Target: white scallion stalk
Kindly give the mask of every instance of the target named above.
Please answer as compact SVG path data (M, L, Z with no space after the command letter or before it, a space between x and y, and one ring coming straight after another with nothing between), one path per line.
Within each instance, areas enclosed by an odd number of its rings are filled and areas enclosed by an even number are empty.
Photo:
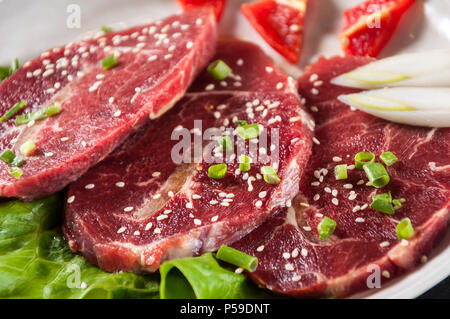
M417 126L436 127L450 127L450 88L416 88L407 87L403 88L390 88L365 91L358 93L338 96L338 100L348 105L377 117L393 122Z
M440 50L420 53L416 53L399 55L375 61L332 79L331 83L342 86L366 89L389 87L450 87L450 50Z

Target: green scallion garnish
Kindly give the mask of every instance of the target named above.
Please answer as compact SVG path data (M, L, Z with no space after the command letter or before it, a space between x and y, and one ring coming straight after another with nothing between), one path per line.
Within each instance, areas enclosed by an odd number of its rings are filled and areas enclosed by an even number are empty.
M341 180L346 179L348 178L347 169L347 164L339 164L341 165L336 165L334 171L336 179L337 180Z
M281 181L276 172L274 168L270 166L262 166L260 170L262 175L263 175L264 180L269 184L277 184Z
M214 179L220 179L224 178L227 171L227 165L223 163L222 164L218 164L210 166L208 170L208 176Z
M251 166L250 162L251 162L249 157L245 155L241 155L239 158L239 169L241 172L245 172L250 170Z
M102 31L105 33L109 33L113 31L114 30L110 27L106 26L102 26L101 28L101 32Z
M233 150L233 145L231 140L229 136L221 136L223 137L219 137L218 140L219 143L222 147L223 151L229 151Z
M16 167L13 167L9 168L9 172L14 178L19 179L21 179L19 178L23 175L23 171L20 168Z
M319 235L319 237L323 240L327 239L334 231L336 227L336 222L330 218L328 217L324 217L320 223L318 224L317 228Z
M234 122L240 126L248 125L246 124L248 123L244 120L237 120Z
M10 75L11 75L16 71L20 68L18 67L20 67L18 58L16 58L12 60L10 70Z
M260 135L259 124L255 123L256 124L249 124L241 125L236 128L236 130L239 136L245 139L249 139L257 137Z
M219 59L209 64L207 70L214 79L219 81L225 79L231 72L232 71L230 67L223 61Z
M414 233L414 230L410 219L408 218L404 218L404 219L400 221L400 222L396 227L396 233L399 240L406 239L410 238Z
M20 166L23 162L24 160L21 158L15 155L13 151L7 148L0 154L0 159L4 161L4 162L13 166Z
M391 152L385 152L380 155L380 159L388 166L392 166L394 164L398 161L398 158Z
M27 141L21 145L19 149L22 154L26 156L28 156L35 150L36 146L34 142L35 141L29 140Z
M375 161L375 157L374 153L368 152L361 152L355 155L355 167L358 169L362 170L364 165L369 164L367 163L372 163Z
M225 245L222 245L218 251L217 250L216 258L223 261L228 263L242 268L246 270L251 272L255 271L258 265L258 259L255 257Z
M22 107L26 105L27 101L25 100L23 100L17 103L10 109L0 118L0 122L3 122L7 120L18 112Z
M384 213L392 215L393 214L395 209L394 208L392 204L392 197L390 192L379 194L378 194L372 197L372 202L370 206L373 209L381 212Z
M363 168L372 186L379 188L386 186L389 182L390 178L385 168L382 164L378 163L371 163L363 165Z
M27 123L33 120L35 121L50 117L52 116L60 113L61 109L60 105L56 104L54 104L30 113L22 114L17 116L16 119L16 125L26 124Z
M9 77L10 75L10 67L2 66L0 66L0 81L1 81Z
M111 55L107 57L106 57L103 59L101 61L103 69L107 70L112 68L116 66L118 63L117 59L115 55Z

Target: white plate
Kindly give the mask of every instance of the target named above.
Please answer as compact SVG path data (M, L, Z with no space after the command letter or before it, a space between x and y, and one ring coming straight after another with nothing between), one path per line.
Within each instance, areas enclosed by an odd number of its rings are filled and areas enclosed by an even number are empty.
M64 44L91 30L107 25L121 26L137 24L161 18L180 10L175 0L49 0L45 1L13 0L0 0L1 23L0 28L2 43L0 47L0 65L9 64L12 57L18 57L22 63L55 46ZM283 68L290 74L297 76L301 73L301 67L306 65L321 55L329 56L341 53L340 44L337 37L340 27L342 14L345 9L353 6L363 0L309 0L309 5L305 28L304 45L301 58L298 66L292 66L266 44L238 11L242 0L229 0L220 25L221 36L233 36L256 42ZM417 0L415 5L407 12L393 38L381 54L382 57L399 53L421 51L435 49L450 48L450 1L434 0L425 1ZM380 289L368 291L354 296L360 298L412 298L416 297L450 275L450 231L435 250L427 263L408 274L390 282ZM70 4L78 4L80 11L80 28L69 28L66 23L71 13L67 11Z

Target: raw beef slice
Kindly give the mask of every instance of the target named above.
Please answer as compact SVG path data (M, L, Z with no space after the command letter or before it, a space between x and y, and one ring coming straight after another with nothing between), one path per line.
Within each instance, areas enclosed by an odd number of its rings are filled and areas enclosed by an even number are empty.
M8 165L0 160L0 196L27 198L36 198L53 193L63 188L105 157L137 128L168 110L182 96L196 74L202 69L213 54L216 43L216 27L214 15L208 10L194 10L170 17L158 22L118 32L105 34L97 38L74 43L45 52L38 58L27 63L0 85L0 111L2 115L16 103L24 99L28 103L19 113L28 113L56 103L61 105L61 113L47 119L38 121L33 125L16 125L14 117L0 124L0 152L9 147L19 156L19 148L25 141L32 140L36 143L35 153L27 158L21 168L24 174L19 180L8 174ZM116 54L119 65L108 70L103 69L101 59Z
M433 129L394 124L371 116L359 111L353 111L335 98L340 94L349 93L349 89L332 85L329 80L335 76L349 71L372 60L366 58L350 57L338 57L327 60L323 58L309 68L299 80L299 93L304 97L316 120L315 141L310 161L300 185L300 192L294 200L291 208L283 210L233 246L259 258L259 265L256 271L248 274L254 281L276 292L297 297L345 296L367 288L367 278L375 272L373 266L378 266L382 285L388 280L410 269L420 261L426 261L428 253L444 234L447 228L449 218L450 192L450 129ZM377 156L386 151L392 151L400 160L387 169L392 181L380 190L368 185L364 172L350 167L348 179L336 181L333 168L338 164L354 165L354 155L362 151L374 152ZM392 216L370 209L372 195L391 191L393 198L406 198L406 203ZM407 240L399 241L396 236L395 226L404 217L410 217L416 234ZM337 226L332 236L325 240L318 239L317 225L325 215L336 221ZM369 277L369 283L375 282Z
M64 230L72 251L79 251L91 262L108 271L154 272L167 259L198 255L206 251L214 251L221 245L240 239L270 216L275 208L287 206L298 191L299 178L309 156L312 142L312 129L309 116L303 111L293 84L258 47L249 43L229 39L220 43L215 59L221 59L232 68L232 74L222 81L216 81L206 72L202 73L186 95L170 112L141 130L127 140L107 158L89 171L68 188ZM179 135L185 128L189 139L201 139L207 128L215 128L229 136L234 152L222 152L217 141L204 139L203 155L197 163L175 164L170 155L180 141ZM236 120L245 120L248 124L258 123L262 129L260 137L267 134L268 145L258 144L258 138L244 139L234 133L237 126ZM263 165L275 167L282 182L275 185L266 183L259 172ZM250 171L240 172L236 154L238 146L253 160ZM212 179L207 175L210 165L227 162L227 173L223 179ZM213 147L215 156L214 163L207 163L207 147ZM194 127L194 120L201 121L202 128ZM279 143L276 142L275 128L279 130Z

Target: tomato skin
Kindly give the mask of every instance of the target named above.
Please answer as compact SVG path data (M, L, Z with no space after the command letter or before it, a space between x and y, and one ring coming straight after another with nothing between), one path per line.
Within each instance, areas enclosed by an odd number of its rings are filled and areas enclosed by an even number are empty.
M386 45L393 35L401 17L406 11L416 0L368 0L361 4L345 11L344 15L342 32L339 37L342 44L343 50L347 55L352 55L376 57ZM366 20L368 16L379 13L378 19L380 27L376 27L377 19Z
M217 20L218 21L219 21L222 15L224 7L225 7L226 0L178 0L179 3L185 11L186 10L198 8L202 8L208 6L212 7L214 10Z
M262 0L250 3L244 3L241 7L241 11L253 27L264 39L267 43L284 57L291 63L296 63L298 60L302 43L303 27L305 16L305 11L300 11L290 6L275 0ZM306 8L306 0L296 0L303 3ZM295 31L290 27L295 25Z

